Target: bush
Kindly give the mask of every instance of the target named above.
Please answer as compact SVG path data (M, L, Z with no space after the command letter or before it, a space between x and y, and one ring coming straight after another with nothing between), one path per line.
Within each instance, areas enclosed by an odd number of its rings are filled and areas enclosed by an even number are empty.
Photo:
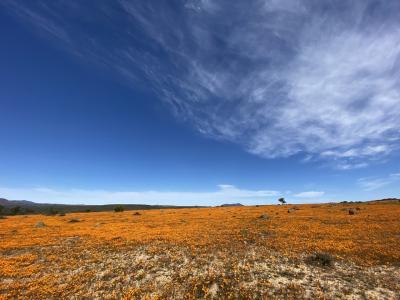
M114 209L115 212L123 212L124 211L124 207L122 206L116 206Z
M12 207L10 210L10 214L13 215L18 215L21 211L21 207L17 206L16 207Z
M327 253L318 252L311 255L306 258L306 262L311 265L314 265L322 267L332 267L334 262L332 257L331 255Z
M355 215L356 211L353 209L349 209L348 211L349 215Z
M50 208L48 211L47 215L52 216L59 214L58 213L58 211L53 208Z
M25 214L32 214L36 212L32 209L30 208L29 208L25 208Z

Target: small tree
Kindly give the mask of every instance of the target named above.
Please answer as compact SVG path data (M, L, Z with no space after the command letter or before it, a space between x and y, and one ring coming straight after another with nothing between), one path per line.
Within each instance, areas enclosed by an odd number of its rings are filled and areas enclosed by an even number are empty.
M55 215L59 212L56 210L55 210L52 206L48 211L48 215Z
M122 206L116 206L114 209L115 212L123 212L124 211L124 207Z
M278 201L282 204L286 204L286 200L283 198L279 198Z
M33 214L35 211L33 209L29 208L25 208L25 214Z
M10 209L12 215L16 215L20 213L21 211L21 207L17 206L13 207L12 206L11 211Z
M3 214L4 206L0 205L0 215L2 215Z

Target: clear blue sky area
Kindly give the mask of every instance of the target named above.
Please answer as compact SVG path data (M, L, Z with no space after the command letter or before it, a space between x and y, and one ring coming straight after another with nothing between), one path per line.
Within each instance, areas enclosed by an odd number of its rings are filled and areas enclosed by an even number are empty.
M373 199L400 196L400 41L399 22L400 4L396 1L330 1L328 6L316 1L295 2L284 1L248 1L240 3L201 1L11 1L5 0L0 6L0 197L59 203L127 203L215 205L227 202L241 202L245 204L276 203L281 196L294 203Z

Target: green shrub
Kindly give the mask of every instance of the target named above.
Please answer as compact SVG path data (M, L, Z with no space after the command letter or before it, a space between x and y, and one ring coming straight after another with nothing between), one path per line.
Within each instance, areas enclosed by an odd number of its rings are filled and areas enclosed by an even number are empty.
M123 212L124 211L124 207L122 206L116 206L114 209L115 212Z
M334 261L331 255L327 253L318 252L311 255L306 258L306 262L311 265L314 265L322 267L332 267L334 263Z
M52 216L59 214L58 213L58 211L51 207L52 208L49 208L47 215Z
M10 210L10 214L13 215L19 215L17 214L21 213L21 207L17 206L16 207L12 207Z

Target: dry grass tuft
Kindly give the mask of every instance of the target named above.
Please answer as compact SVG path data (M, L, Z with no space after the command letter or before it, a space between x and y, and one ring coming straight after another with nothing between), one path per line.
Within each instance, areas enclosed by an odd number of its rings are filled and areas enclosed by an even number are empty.
M37 228L41 228L46 227L46 224L44 222L40 221L36 223L35 226Z
M70 223L76 223L81 222L81 220L77 218L72 218L74 219L71 219L67 222Z

